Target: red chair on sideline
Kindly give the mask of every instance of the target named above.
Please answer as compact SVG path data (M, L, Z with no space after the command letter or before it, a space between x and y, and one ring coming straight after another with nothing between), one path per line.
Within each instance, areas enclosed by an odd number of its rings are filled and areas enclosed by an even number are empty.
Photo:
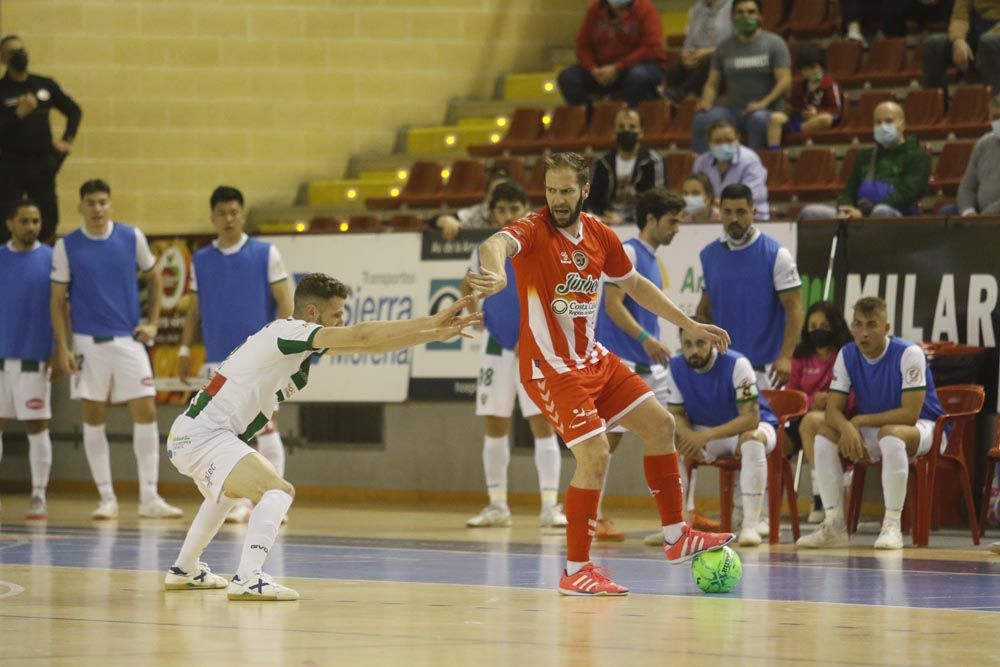
M994 481L996 466L1000 461L1000 416L998 416L994 437L993 446L987 453L987 466L985 482L983 490L979 521L979 531L981 536L985 534L987 526L987 517L989 506L992 485Z
M952 385L937 388L937 395L946 414L937 419L930 451L926 454L915 458L910 463L912 474L907 494L907 506L915 501L916 513L912 528L912 541L915 546L928 546L932 512L934 505L934 479L937 469L947 469L956 473L961 485L974 544L978 545L980 532L976 516L968 470L965 460L962 445L965 428L982 409L985 395L983 387L979 385ZM858 524L866 470L871 466L881 466L881 461L871 462L855 462L847 512L849 531L855 532ZM939 452L945 428L950 422L952 429L945 452Z

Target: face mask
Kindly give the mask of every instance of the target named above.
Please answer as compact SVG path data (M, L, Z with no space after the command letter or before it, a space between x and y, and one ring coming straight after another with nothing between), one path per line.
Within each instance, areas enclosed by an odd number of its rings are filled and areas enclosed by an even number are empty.
M629 152L636 148L639 139L638 132L632 131L620 131L616 133L616 145L624 151Z
M621 9L626 7L631 4L634 0L608 0L608 4L612 7L616 9Z
M711 147L711 151L716 160L720 162L731 162L735 157L737 150L737 144L717 144L712 146Z
M816 329L809 332L808 335L810 342L817 348L823 348L832 345L834 341L834 336L832 331L823 329Z
M899 134L896 125L892 123L880 123L875 126L874 131L874 140L884 147L888 147L897 141Z
M1000 118L991 121L993 132L1000 139Z
M818 83L824 78L824 73L821 69L814 74L806 78L811 82Z
M685 203L685 211L689 213L695 213L706 208L705 195L685 195L683 196Z
M755 18L737 18L733 20L734 30L740 35L745 36L749 36L755 33L759 24L759 19Z
M15 71L22 72L26 71L28 64L28 56L27 51L23 49L16 50L10 54L8 62L9 68Z

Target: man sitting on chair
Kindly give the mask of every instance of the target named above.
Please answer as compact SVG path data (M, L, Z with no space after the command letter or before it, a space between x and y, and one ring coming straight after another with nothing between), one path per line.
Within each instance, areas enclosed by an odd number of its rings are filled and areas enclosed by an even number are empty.
M849 540L843 512L841 455L853 461L882 459L882 483L886 510L881 532L874 545L876 549L898 550L903 547L900 519L906 496L910 458L928 453L932 443L936 420L943 412L923 350L914 343L890 336L885 302L879 297L864 297L855 304L851 330L854 341L841 349L836 360L825 413L825 422L815 438L815 461L818 484L825 511L824 523L813 533L798 540L797 546L805 548L847 547ZM853 388L858 415L849 420L844 415L848 394Z
M776 445L776 419L764 397L759 395L756 374L748 359L732 349L720 355L707 340L681 330L680 335L681 352L670 359L666 381L668 410L673 414L676 422L676 438L678 451L688 459L710 463L720 456L735 456L741 458L740 482L743 498L743 526L738 538L740 546L759 546L762 540L758 528L767 476L766 456ZM696 317L695 322L708 324L704 319Z

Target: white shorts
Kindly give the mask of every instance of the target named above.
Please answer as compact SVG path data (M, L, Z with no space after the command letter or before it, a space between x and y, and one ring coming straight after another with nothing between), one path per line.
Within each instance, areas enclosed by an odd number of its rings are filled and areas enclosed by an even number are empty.
M706 463L711 463L720 457L737 455L739 436L732 436L727 438L709 441L704 448L703 459ZM776 432L774 426L766 422L760 422L757 430L765 435L765 451L767 455L773 451L776 445ZM703 430L710 427L695 426L694 431Z
M199 490L205 498L218 502L220 498L224 482L241 459L255 452L232 431L216 428L207 427L181 414L174 422L167 439L167 456L178 471L194 480Z
M23 362L16 359L0 360L0 419L15 419L19 421L51 420L51 388L48 364L30 361ZM27 367L28 371L21 367Z
M131 337L116 337L99 343L90 335L73 334L73 347L78 369L71 379L70 398L103 402L120 403L143 397L153 397L156 393L149 356L144 345Z
M920 456L929 453L932 444L935 426L935 421L923 419L919 419L915 425L920 434L920 438L917 451L915 456ZM858 429L864 441L871 460L876 461L881 460L881 451L878 445L878 437L879 427L862 427ZM947 435L943 434L940 452L944 452L947 446Z
M541 411L527 394L519 379L518 356L512 351L489 345L489 335L483 337L476 401L476 415L509 418L512 414L516 399L520 406L522 415L527 418L539 415Z
M638 366L633 362L621 358L622 364L633 370L651 389L657 402L663 406L667 406L667 384L666 380L668 375L667 367L657 364L648 367ZM609 433L625 433L628 429L618 424L616 424L607 429Z

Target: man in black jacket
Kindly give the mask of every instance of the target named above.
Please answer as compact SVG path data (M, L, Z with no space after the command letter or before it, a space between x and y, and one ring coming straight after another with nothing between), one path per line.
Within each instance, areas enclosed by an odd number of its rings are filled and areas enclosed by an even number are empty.
M82 115L81 109L52 79L28 73L28 53L22 40L17 35L9 35L0 40L0 61L6 68L5 76L0 81L0 182L0 205L4 206L25 195L38 203L43 222L39 238L45 243L53 240L58 222L55 176L70 149L79 127ZM48 114L53 107L67 117L66 127L61 139L53 139ZM10 238L6 228L0 228L0 243Z
M666 183L663 159L658 153L642 146L640 142L642 135L640 116L634 108L622 108L615 117L615 131L616 147L595 162L591 182L591 189L585 205L587 211L601 217L606 224L613 225L635 222L635 203L638 195L655 187L664 187Z

